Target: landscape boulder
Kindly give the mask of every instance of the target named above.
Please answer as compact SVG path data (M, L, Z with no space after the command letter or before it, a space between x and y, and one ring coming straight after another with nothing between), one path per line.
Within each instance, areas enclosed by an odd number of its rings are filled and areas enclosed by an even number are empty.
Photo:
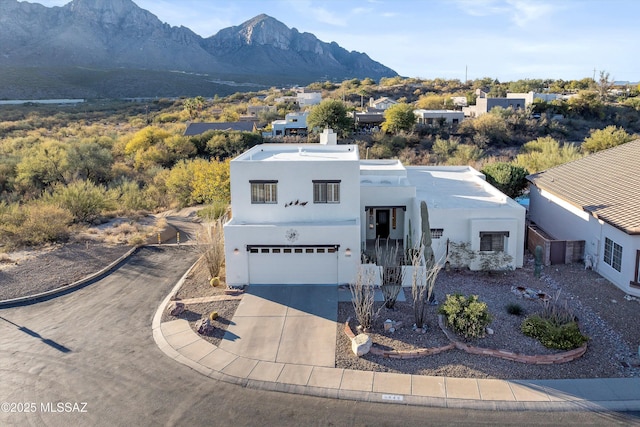
M171 301L168 305L166 310L169 315L174 316L178 316L184 312L185 308L185 304L181 302L177 301Z
M215 328L211 323L208 317L204 317L197 321L195 325L197 332L202 335L209 335L213 332Z
M352 351L358 356L362 356L366 354L370 351L372 345L372 341L369 335L365 334L359 334L352 339Z

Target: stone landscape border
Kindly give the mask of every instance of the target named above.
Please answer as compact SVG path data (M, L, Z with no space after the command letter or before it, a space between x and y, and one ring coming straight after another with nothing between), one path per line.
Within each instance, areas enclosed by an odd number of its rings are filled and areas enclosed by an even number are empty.
M402 359L411 359L429 356L433 355L456 348L471 354L495 357L527 364L560 364L570 362L579 358L587 351L587 343L575 349L559 353L543 355L527 355L514 353L507 350L499 350L472 346L464 343L456 339L450 331L445 327L442 315L438 315L438 322L439 326L451 343L447 346L428 348L424 348L413 350L384 350L373 346L369 353L387 358ZM350 327L349 319L345 322L344 331L348 338L353 341L356 337Z

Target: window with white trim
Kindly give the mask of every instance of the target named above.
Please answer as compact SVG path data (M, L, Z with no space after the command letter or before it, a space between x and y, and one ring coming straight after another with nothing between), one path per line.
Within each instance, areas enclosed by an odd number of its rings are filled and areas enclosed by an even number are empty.
M604 257L604 262L619 272L621 271L622 255L622 246L616 243L609 238L605 238Z
M250 181L251 187L251 204L277 204L277 181Z
M314 180L313 183L314 203L340 203L340 181L336 180L326 181L328 180Z
M509 236L509 232L480 232L480 251L489 251L500 252L505 250L505 241Z

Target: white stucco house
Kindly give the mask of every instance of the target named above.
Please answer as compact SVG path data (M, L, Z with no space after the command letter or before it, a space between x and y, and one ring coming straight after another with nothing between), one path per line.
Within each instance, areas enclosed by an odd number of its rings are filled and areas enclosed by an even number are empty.
M306 112L293 112L285 114L285 119L281 120L272 121L272 131L270 136L275 137L294 135L301 136L307 136L307 119L309 112L305 111Z
M441 124L459 124L465 117L463 111L449 110L437 110L417 109L413 111L418 124L430 126L437 126Z
M425 200L429 208L430 222L436 259L443 264L447 255L449 242L465 242L475 251L508 253L510 257L509 267L521 267L523 263L525 209L486 182L483 175L469 167L404 167L398 160L360 160L357 145L309 144L264 144L252 148L231 161L231 201L233 217L224 226L227 283L232 286L252 284L344 284L353 282L365 251L370 250L378 237L396 242L404 249L410 241L417 242L421 234L420 201ZM475 263L470 268L480 268Z
M529 213L531 221L555 239L564 240L583 240L585 264L629 294L640 296L640 179L638 165L640 154L640 143L639 139L536 174L530 175L530 202Z

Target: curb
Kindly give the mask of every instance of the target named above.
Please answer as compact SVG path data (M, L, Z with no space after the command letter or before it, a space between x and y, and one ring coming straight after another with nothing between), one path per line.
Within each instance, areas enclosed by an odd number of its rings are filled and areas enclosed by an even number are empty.
M250 373L259 361L227 352L211 344L195 352L186 350L202 341L186 320L178 320L187 326L165 337L161 321L166 305L175 295L195 265L194 263L165 298L156 311L152 324L153 338L160 351L168 357L208 378L255 390L272 391L343 400L431 407L484 410L561 412L584 411L637 411L640 406L640 400L635 396L613 393L610 397L598 393L590 399L581 394L579 390L601 387L609 380L605 379L584 380L576 385L566 382L571 380L500 380L516 400L503 400L482 395L482 383L494 380L439 377L428 377L438 379L446 391L446 395L425 395L381 389L373 386L367 390L327 386L308 383L311 373L316 369L324 370L334 368L319 368L307 365L285 364L281 371L302 370L308 373L307 380L282 381L251 378ZM460 381L469 381L469 387L481 393L478 398L460 395L449 396L448 389L459 387ZM542 393L542 398L517 398L517 389L536 389ZM170 343L172 336L188 334L190 344L175 347ZM216 366L202 364L201 359L210 358L214 354L218 354L220 358ZM625 384L636 384L639 379L620 379L624 384L611 384L612 387L625 388ZM349 370L335 368L343 379ZM412 389L416 380L413 375L409 375ZM345 333L351 332L349 328L345 327ZM381 376L394 374L377 373Z
M79 289L90 284L108 273L136 252L145 245L135 246L120 257L99 271L92 274L70 284L54 289L36 294L0 301L0 308L6 308L31 304L56 297L57 296Z

